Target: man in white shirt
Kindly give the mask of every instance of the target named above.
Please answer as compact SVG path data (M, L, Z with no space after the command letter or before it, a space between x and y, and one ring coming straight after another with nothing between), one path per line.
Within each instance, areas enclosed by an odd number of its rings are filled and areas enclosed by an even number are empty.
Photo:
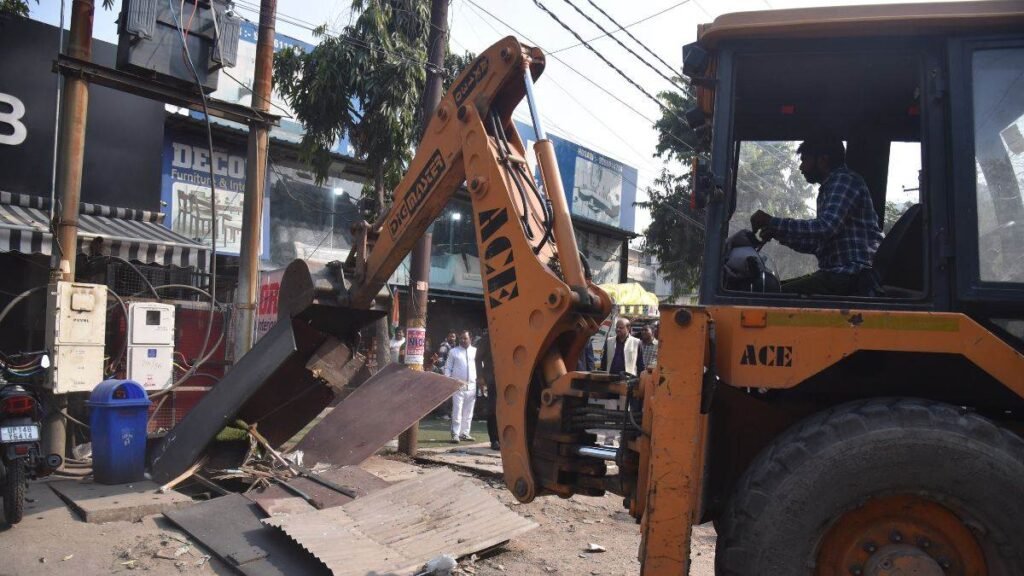
M476 367L475 362L476 348L471 345L471 339L468 331L463 331L460 337L459 347L453 348L448 353L444 371L444 375L457 379L463 383L462 387L452 396L451 435L451 443L457 443L461 440L474 441L470 434L472 419L476 398Z

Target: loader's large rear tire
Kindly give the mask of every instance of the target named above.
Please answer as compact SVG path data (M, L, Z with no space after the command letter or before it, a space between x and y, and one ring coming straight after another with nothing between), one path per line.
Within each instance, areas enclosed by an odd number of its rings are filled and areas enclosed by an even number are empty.
M1024 440L986 419L948 405L923 400L889 399L849 403L809 418L781 435L756 458L740 481L720 520L715 571L720 576L944 574L1004 576L1024 575Z

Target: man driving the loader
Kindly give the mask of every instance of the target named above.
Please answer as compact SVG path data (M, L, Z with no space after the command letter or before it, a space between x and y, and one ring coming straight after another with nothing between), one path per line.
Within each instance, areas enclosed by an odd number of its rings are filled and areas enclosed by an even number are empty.
M754 232L761 232L762 238L772 238L791 249L816 256L819 270L811 274L782 282L782 291L801 294L838 295L851 295L857 293L861 273L871 269L873 257L882 239L879 222L868 187L862 177L848 168L845 163L845 147L838 137L820 136L805 141L796 149L801 158L800 170L809 184L819 184L816 218L806 220L776 217L758 209L750 218L751 227Z

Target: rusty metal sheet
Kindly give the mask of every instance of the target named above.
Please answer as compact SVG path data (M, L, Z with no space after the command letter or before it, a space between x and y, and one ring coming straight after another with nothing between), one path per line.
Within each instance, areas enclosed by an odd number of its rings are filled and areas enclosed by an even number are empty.
M259 431L275 448L279 447L312 421L334 399L334 392L321 381L315 378L306 368L307 363L329 336L311 327L304 321L293 319L292 323L296 346L296 353L283 363L276 374L254 393L239 410L237 417L250 424L257 423ZM256 352L254 347L243 359Z
M310 463L322 462L338 466L357 465L450 397L461 385L459 381L438 374L411 370L399 364L393 363L386 366L358 388L309 431L298 443L295 449L304 451L306 461Z
M220 430L233 421L241 406L265 384L279 377L282 367L296 352L295 336L290 322L280 322L263 337L250 352L241 358L227 375L203 397L200 401L149 453L152 480L159 484L163 484L176 477L193 464Z
M390 483L356 466L347 466L341 468L325 471L318 475L332 482L351 489L360 497L390 486ZM350 502L352 498L305 478L300 477L291 479L287 483L313 498L325 508L341 505ZM250 498L258 504L271 515L275 515L271 510L271 501L294 497L293 493L275 484L256 494L250 494Z
M536 527L536 523L520 516L506 507L476 481L440 467L414 479L399 483L342 506L299 515L265 519L264 524L277 527L326 565L335 576L363 576L367 574L413 574L428 560L444 552L460 557L492 547Z
M296 576L329 574L328 570L313 556L275 529L263 525L260 520L265 517L258 506L239 494L231 494L185 508L165 512L165 516L238 572L248 576Z

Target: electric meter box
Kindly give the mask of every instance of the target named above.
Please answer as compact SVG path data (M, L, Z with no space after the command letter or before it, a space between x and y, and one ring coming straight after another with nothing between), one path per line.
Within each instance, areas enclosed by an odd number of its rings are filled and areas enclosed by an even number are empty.
M128 379L135 381L148 390L156 390L165 388L173 382L173 360L175 336L175 306L171 304L148 302L136 302L129 304L127 372Z
M52 351L53 365L47 382L56 394L76 392L91 392L104 378L104 350L106 325L107 289L104 285L70 282L57 282L48 288L49 309L56 311L54 317L47 324L46 338L48 348Z
M128 345L174 345L175 306L171 304L144 302L137 302L129 304L129 320Z

